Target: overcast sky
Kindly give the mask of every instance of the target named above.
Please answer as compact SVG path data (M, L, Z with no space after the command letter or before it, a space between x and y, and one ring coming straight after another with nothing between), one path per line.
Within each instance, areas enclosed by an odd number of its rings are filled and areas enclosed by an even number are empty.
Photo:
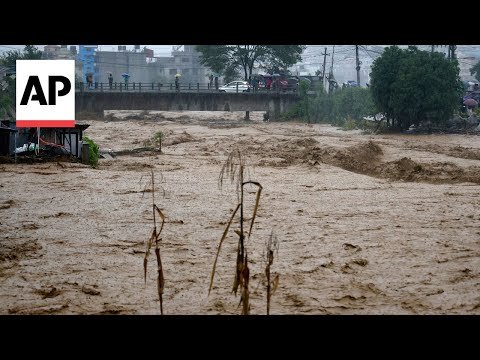
M142 49L145 46L150 49L154 49L154 56L169 56L171 55L172 47L173 45L140 45ZM99 45L99 50L106 51L117 51L118 49L118 45ZM132 50L134 49L134 45L125 45L127 46L127 50Z
M146 47L154 50L155 56L170 56L172 49L172 45L141 45L140 44L141 48ZM11 50L16 50L14 49L22 50L25 45L0 45L0 53ZM99 49L105 51L118 51L118 45L99 45ZM126 45L128 50L134 50L134 45ZM44 45L36 45L39 49L43 51ZM78 45L74 45L77 47L77 51L78 49Z

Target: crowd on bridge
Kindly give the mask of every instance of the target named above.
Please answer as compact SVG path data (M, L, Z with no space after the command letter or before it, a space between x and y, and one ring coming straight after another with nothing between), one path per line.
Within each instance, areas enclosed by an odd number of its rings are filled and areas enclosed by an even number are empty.
M277 74L255 74L251 76L250 80L243 83L248 84L249 88L255 92L264 90L283 91L292 90L297 91L299 83L299 78L294 76L289 76ZM115 82L112 72L108 72L108 88L102 83L94 82L92 73L85 74L86 80L86 89L99 89L102 91L106 89L113 90L120 86L120 90L129 90L130 75L126 73L122 74L123 81L119 83ZM187 86L188 90L205 89L205 85L197 84L191 84L181 85L181 74L176 74L173 83L162 84L160 83L137 83L133 82L133 91L138 87L141 91L141 88L146 89L151 86L152 90L158 86L158 90L163 89L167 90L169 89L178 92ZM219 90L221 86L219 75L209 74L206 90ZM83 84L79 87L83 88Z

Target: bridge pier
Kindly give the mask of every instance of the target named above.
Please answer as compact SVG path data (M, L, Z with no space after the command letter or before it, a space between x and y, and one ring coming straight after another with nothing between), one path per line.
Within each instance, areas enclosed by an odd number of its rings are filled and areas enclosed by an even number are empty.
M268 102L268 106L269 118L274 121L280 117L280 114L284 111L282 111L284 107L281 105L283 105L279 98L273 98Z

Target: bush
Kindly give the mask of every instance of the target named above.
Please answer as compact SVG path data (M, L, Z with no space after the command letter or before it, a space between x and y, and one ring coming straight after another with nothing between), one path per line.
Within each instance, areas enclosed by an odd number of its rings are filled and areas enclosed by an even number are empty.
M152 139L156 144L159 151L160 152L162 152L162 140L164 140L165 136L165 135L163 132L159 131L157 132L156 132Z
M89 162L91 166L95 168L98 164L98 160L100 156L99 153L99 146L93 140L86 136L83 136L83 142L89 144Z
M351 118L348 118L345 122L343 126L343 129L346 130L355 130L357 128L357 124L356 121Z
M355 88L347 88L336 91L327 95L323 88L318 91L311 107L311 112L313 119L317 122L325 122L343 127L346 121L351 120L349 125L353 126L352 120L358 126L359 121L363 121L364 117L372 115L376 113L371 94L369 89Z

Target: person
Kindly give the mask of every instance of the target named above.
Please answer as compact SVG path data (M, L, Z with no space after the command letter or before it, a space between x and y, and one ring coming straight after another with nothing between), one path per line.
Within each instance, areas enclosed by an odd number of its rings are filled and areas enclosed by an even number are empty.
M92 74L89 73L87 76L88 87L91 89L93 88L93 78Z
M278 79L276 78L275 77L272 81L271 85L271 89L275 91L278 91L279 90L278 83Z
M258 80L255 76L252 81L253 89L255 93L258 89Z
M212 89L213 87L213 78L214 80L213 74L210 74L209 79L209 88Z
M111 72L108 77L109 86L110 90L112 89L113 81L113 76Z
M125 89L128 90L128 88L129 76L124 76Z
M267 90L270 90L272 82L272 80L269 76L268 78L266 78L265 82L265 86Z
M217 90L219 89L219 85L218 76L215 76L214 80L215 84L215 89Z
M179 91L179 78L177 75L175 78L175 88L178 93Z

